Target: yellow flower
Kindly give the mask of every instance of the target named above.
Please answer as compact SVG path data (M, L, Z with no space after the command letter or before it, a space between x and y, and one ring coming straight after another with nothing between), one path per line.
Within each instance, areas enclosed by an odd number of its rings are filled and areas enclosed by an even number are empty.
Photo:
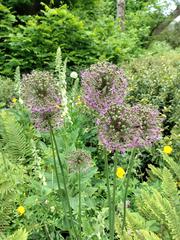
M23 206L19 206L17 209L18 214L21 216L25 213L25 208Z
M164 145L163 152L167 154L171 154L173 150L171 146L166 145L165 147Z
M77 96L76 101L76 105L81 105L82 103L81 96Z
M17 101L17 100L14 96L11 101L14 103L18 102Z
M119 178L123 178L125 174L125 172L123 168L122 167L118 167L116 171L116 176Z

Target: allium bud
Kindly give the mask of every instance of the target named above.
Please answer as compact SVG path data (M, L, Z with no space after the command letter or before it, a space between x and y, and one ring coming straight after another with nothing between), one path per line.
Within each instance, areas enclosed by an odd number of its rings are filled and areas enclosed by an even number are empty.
M100 116L97 122L99 130L99 138L102 144L109 150L113 151L118 150L122 152L130 148L137 147L147 146L160 139L161 135L161 131L160 124L162 119L159 115L159 111L149 106L136 105L132 107L128 105L124 105L120 106L114 105L102 116Z
M78 172L79 170L79 166L82 172L86 172L92 165L92 160L90 154L83 150L79 149L76 149L78 150L72 152L68 157L67 159L69 167L69 170L72 172Z
M61 105L60 107L61 101L61 96L55 80L54 79L52 74L46 71L33 71L29 74L23 75L22 82L21 81L22 97L24 102L30 110L31 112L32 119L36 127L41 130L48 130L48 126L49 126L48 122L51 121L52 126L58 127L62 122L62 118L60 113Z
M73 71L72 73L71 71L70 77L74 79L78 78L78 76L77 72Z
M82 85L84 94L84 98L85 102L89 107L94 109L99 112L99 113L104 114L112 104L122 104L124 99L125 94L127 87L127 81L124 75L123 70L116 66L116 65L106 62L103 63L95 64L90 67L90 69L86 70L81 73L82 81Z

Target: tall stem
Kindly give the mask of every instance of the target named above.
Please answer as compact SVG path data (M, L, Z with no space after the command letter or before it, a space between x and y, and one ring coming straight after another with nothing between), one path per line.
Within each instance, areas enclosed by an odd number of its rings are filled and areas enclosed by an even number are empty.
M113 182L113 189L112 204L112 211L111 216L112 214L111 220L112 220L111 224L110 239L113 240L114 240L114 233L115 217L115 207L116 203L115 199L116 195L116 179L117 163L117 153L116 151L114 158L114 167Z
M78 179L79 194L79 215L78 213L79 217L78 215L79 221L79 240L81 240L81 221L82 223L81 216L81 167L79 163Z
M78 238L78 234L77 236L76 230L74 226L73 219L72 210L70 204L68 193L66 182L65 174L64 171L62 161L61 161L59 153L57 144L56 139L54 134L53 129L50 122L49 121L50 130L54 144L57 157L58 161L60 167L63 180L63 182L65 193L66 198L69 211L70 216L71 226L73 230L74 234L76 237L77 240Z
M111 200L110 189L109 174L108 160L107 156L107 152L105 149L105 155L104 153L105 157L105 167L106 183L107 187L108 199L108 203L109 217L108 215L109 223L109 232L111 228Z
M127 209L126 204L127 196L129 184L130 179L132 170L134 163L135 153L135 149L132 149L131 156L130 155L129 165L127 171L127 176L125 186L125 190L123 204L123 219L122 228L122 232L123 234L124 229L126 226L126 207Z
M61 189L59 176L57 166L55 154L54 144L53 141L52 133L50 130L50 136L52 148L53 155L53 159L55 170L56 177L58 185L58 190L60 191L58 191L60 199L61 199L62 196L60 192ZM63 207L65 214L66 223L69 225L69 223L67 213L66 207L64 203L64 200L62 201Z

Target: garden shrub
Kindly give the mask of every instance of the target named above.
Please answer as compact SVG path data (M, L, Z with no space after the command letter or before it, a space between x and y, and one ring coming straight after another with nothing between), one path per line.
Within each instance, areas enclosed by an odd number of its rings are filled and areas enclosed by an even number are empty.
M128 102L132 103L139 102L145 104L151 104L157 106L162 113L166 115L165 126L170 129L167 131L169 132L179 117L176 110L179 102L179 96L178 92L180 87L180 82L178 76L180 60L180 53L174 51L170 51L168 55L166 54L158 55L160 54L143 56L142 58L136 59L129 64L125 66L126 70L129 80L129 92L127 98Z
M11 68L10 64L8 63L11 58L11 62L15 61L12 59L9 47L9 34L13 32L13 26L16 21L15 17L10 11L7 7L0 3L0 20L1 18L0 25L0 70L1 74L10 74Z
M75 66L78 68L87 66L100 60L107 60L116 63L120 63L126 60L130 60L133 56L137 56L142 52L142 48L149 40L149 35L153 26L156 22L145 8L142 12L137 10L135 15L131 10L127 10L126 23L126 27L125 31L121 31L118 21L114 21L113 2L94 1L90 2L91 7L89 8L80 1L76 3L70 11L66 5L56 8L50 8L46 5L43 6L45 10L40 12L39 15L29 16L16 16L17 20L15 19L14 15L10 14L10 10L6 9L14 22L5 20L5 25L9 24L9 28L4 37L3 44L1 47L2 60L0 70L1 74L10 76L17 66L21 67L22 72L28 72L33 69L51 69L54 61L56 49L60 46L63 52L63 58L68 57L68 69ZM2 12L2 18L6 19L5 12ZM142 17L144 20L142 25Z
M15 95L15 85L14 81L11 80L13 79L7 78L5 77L0 75L0 108L6 106L10 103L12 99Z
M54 60L57 48L60 46L65 56L68 56L68 61L70 65L73 63L77 65L82 64L86 64L94 62L94 57L96 57L96 52L92 52L91 48L93 43L92 34L87 31L83 23L79 18L75 16L68 10L66 6L59 8L50 9L46 5L45 9L40 16L27 17L25 23L19 25L16 32L15 32L9 36L9 42L11 54L11 58L8 64L15 68L17 65L21 66L22 71L29 71L34 68L42 69L51 67ZM16 64L13 65L14 59L16 59ZM5 66L6 69L6 63Z
M176 23L176 25L175 23L173 27L172 25L172 29L167 28L162 32L158 35L154 37L157 40L162 41L166 41L174 48L176 48L180 46L180 34L179 36L180 28L180 23Z

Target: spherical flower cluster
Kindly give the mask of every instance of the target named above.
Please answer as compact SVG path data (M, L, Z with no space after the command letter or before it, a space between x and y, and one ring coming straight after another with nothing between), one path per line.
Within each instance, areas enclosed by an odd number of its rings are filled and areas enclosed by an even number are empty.
M159 112L155 109L149 106L136 105L131 107L131 106L123 104L124 105L112 105L105 114L99 117L97 121L99 128L99 138L101 142L108 150L113 151L118 150L124 153L128 148L147 146L160 139L161 130L160 125L162 119L159 115Z
M100 113L103 114L107 111L112 104L122 104L124 99L125 94L127 87L127 81L122 70L115 65L107 62L96 64L95 64L90 67L90 69L86 70L81 73L83 92L84 90L84 100L85 102L89 107L94 109Z
M77 150L72 152L68 157L67 159L69 168L70 173L71 172L78 172L79 170L79 168L82 172L86 172L92 165L92 159L90 155L90 154L85 151L81 149L77 149Z
M31 111L32 119L34 123L36 128L43 131L48 130L49 122L50 120L52 125L58 127L62 122L62 120L60 112L61 96L56 82L54 79L52 74L46 71L33 71L29 74L23 75L22 81L21 82L22 98L24 102L30 110Z

